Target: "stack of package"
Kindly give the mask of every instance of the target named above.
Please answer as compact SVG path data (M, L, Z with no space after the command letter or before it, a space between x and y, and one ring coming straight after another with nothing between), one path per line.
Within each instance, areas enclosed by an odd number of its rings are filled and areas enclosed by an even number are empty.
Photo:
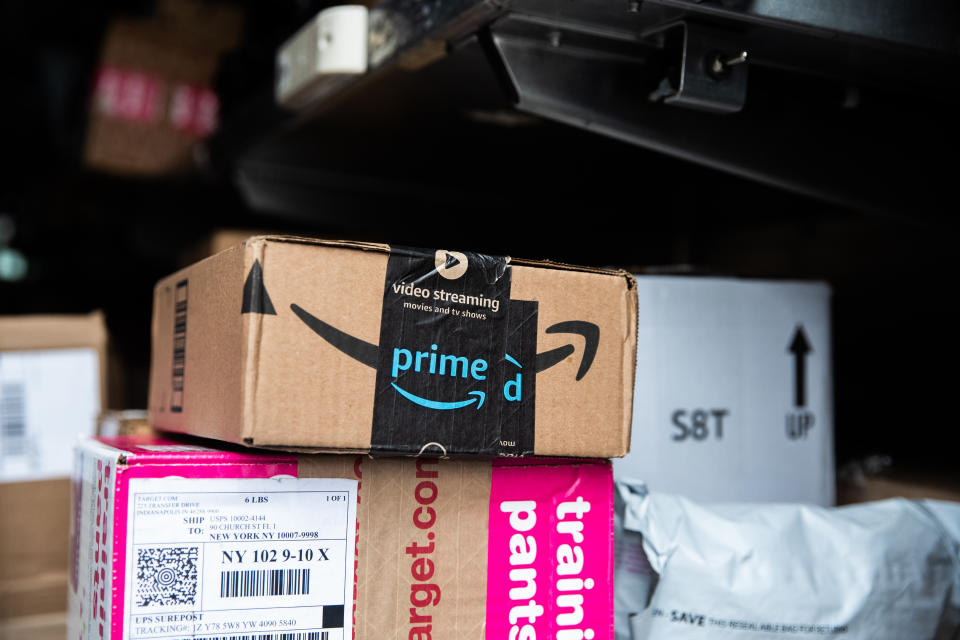
M630 439L636 339L636 285L627 273L448 251L420 251L375 244L323 241L259 236L158 282L155 292L149 417L153 428L207 439L92 438L77 448L69 638L200 638L212 640L336 640L353 637L605 639L613 636L613 482L608 458L625 455Z
M582 640L686 638L953 638L960 627L960 506L950 503L890 501L834 509L829 291L825 285L650 276L449 251L426 251L372 244L262 235L244 241L157 283L154 301L149 426L165 434L90 438L77 448L73 494L69 638L232 640L341 640L347 638L481 638Z

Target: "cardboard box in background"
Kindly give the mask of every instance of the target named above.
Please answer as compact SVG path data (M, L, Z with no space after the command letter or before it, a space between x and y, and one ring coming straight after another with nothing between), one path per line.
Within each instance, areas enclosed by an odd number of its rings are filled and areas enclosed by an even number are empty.
M837 488L837 504L843 505L895 498L940 500L960 502L960 477L955 470L951 473L926 470L893 468L873 475L846 476L838 479Z
M137 640L163 632L186 637L235 637L254 627L257 634L299 633L298 638L342 640L368 637L455 639L506 637L559 637L558 632L600 640L612 638L612 475L606 461L567 462L502 460L368 459L352 456L298 456L241 449L219 449L153 438L92 439L79 447L74 510L74 569L70 600L70 638L121 637Z
M108 410L101 413L98 418L96 435L104 437L160 435L150 427L145 410Z
M159 175L183 169L190 165L193 145L214 131L217 125L219 101L211 85L222 54L237 45L242 31L243 15L235 5L187 0L164 0L158 3L157 14L149 19L124 18L113 20L106 33L93 93L84 154L84 164L95 169L122 174Z
M0 505L3 515L0 528L0 625L9 624L15 626L21 622L20 618L59 613L66 611L66 598L70 492L69 480L64 479L0 484Z
M215 231L210 235L204 248L205 253L200 259L214 255L235 246L252 237L259 235L266 235L263 231L232 229L221 229Z
M94 434L97 415L106 402L107 374L106 367L107 333L102 313L96 312L85 316L38 315L34 316L0 316L0 483L51 478L67 478L71 470L73 442L78 436Z
M633 391L636 302L633 278L619 272L447 251L410 250L379 244L325 241L285 236L257 237L161 280L155 289L149 412L154 427L255 446L345 452L575 456L606 457L623 455L628 449Z
M613 463L616 478L644 480L652 490L680 494L697 501L788 501L831 506L835 500L830 315L830 289L826 284L691 277L637 276L639 311L636 388L631 454Z
M14 634L27 627L38 631L51 625L49 616L65 611L70 490L68 478L73 464L72 448L77 437L93 435L105 392L107 334L102 314L98 312L83 316L0 316L0 515L0 633Z
M214 230L199 242L190 246L183 252L178 261L178 266L185 267L235 246L252 237L260 235L269 235L273 232L262 230L249 230L224 228Z
M62 613L23 617L6 620L0 620L0 640L64 640L67 632L67 617L65 612Z

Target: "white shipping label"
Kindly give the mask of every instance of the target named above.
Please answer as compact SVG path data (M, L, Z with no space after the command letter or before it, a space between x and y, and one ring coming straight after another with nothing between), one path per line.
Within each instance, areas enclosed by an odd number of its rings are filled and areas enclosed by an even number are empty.
M98 351L91 348L68 349L0 352L0 482L14 482L70 476L73 462L72 449L78 437L93 435L101 403Z
M351 637L357 481L342 479L208 479L154 478L130 480L126 559L124 640L158 639L197 640L343 640Z

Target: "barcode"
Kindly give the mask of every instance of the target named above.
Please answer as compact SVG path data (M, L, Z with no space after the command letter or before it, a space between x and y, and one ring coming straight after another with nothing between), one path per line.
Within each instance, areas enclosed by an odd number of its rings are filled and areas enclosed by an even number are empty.
M193 640L329 640L329 632L325 631L312 631L310 632L287 632L249 635L237 635L196 638Z
M187 319L188 279L177 283L175 293L173 348L172 395L170 408L172 412L182 412L183 404Z
M191 547L137 548L136 599L136 607L190 605L196 602L199 550L197 546Z
M306 569L230 571L221 573L221 596L226 598L235 597L276 596L289 595L309 595L310 569Z
M25 398L24 400L25 386L22 382L0 384L0 450L5 455L21 455L25 453L26 439Z

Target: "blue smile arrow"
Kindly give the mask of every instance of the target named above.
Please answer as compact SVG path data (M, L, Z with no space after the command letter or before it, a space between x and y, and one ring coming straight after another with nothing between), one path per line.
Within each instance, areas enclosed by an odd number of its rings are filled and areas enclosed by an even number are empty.
M442 410L458 409L474 403L479 398L477 409L481 407L485 399L485 393L482 391L472 391L468 393L477 397L460 401L450 402L445 402L427 399L415 395L403 389L392 382L391 385L403 396L414 403L427 408Z

